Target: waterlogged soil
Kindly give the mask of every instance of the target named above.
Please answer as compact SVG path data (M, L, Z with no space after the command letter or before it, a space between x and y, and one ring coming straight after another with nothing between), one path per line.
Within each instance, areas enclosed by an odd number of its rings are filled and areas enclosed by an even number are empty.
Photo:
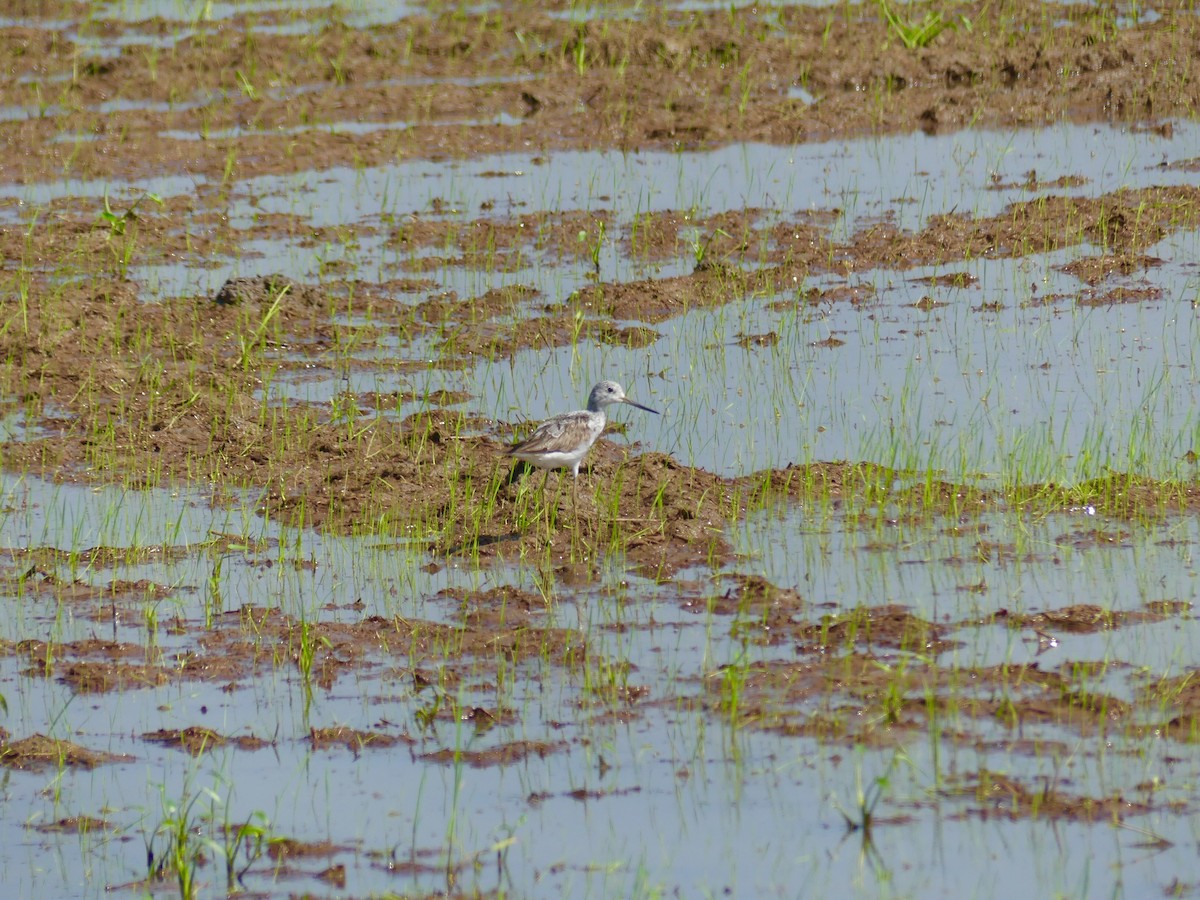
M519 721L520 712L488 701L514 672L533 683L551 669L593 685L576 707L581 721L636 717L686 704L744 728L850 746L899 747L954 714L944 740L1019 754L1100 753L1082 739L1157 734L1184 753L1200 732L1200 693L1189 676L1145 685L1115 660L1107 672L938 663L971 629L1004 629L1033 645L1192 615L1181 600L1118 613L1088 604L929 622L899 604L830 609L742 569L728 529L754 509L824 503L869 534L881 518L946 516L966 535L989 510L1025 505L1035 512L1089 505L1130 521L1200 511L1200 487L1117 473L1079 484L996 487L923 481L867 460L829 461L727 477L686 465L627 434L600 439L579 475L526 473L502 454L533 423L487 419L471 392L342 392L333 403L264 402L277 377L450 370L585 341L646 348L684 312L772 294L780 311L882 303L855 272L937 265L949 270L926 284L972 287L964 262L1101 246L1062 267L1087 285L1074 295L1035 296L1029 302L1103 308L1159 300L1156 292L1113 282L1162 264L1146 251L1174 230L1200 228L1200 187L1149 187L1084 198L1055 193L1080 181L1021 182L1030 197L990 217L952 211L911 232L886 219L834 238L835 208L797 214L652 212L630 227L588 210L448 210L438 197L404 217L322 229L290 215L231 216L230 189L249 177L391 163L581 149L705 149L745 141L787 144L835 137L1078 121L1126 123L1171 137L1170 119L1200 106L1196 56L1200 19L1180 9L1119 23L1107 5L959 4L952 27L924 48L906 49L871 4L819 9L637 10L637 15L576 22L525 6L480 12L427 13L368 28L346 25L336 10L258 11L214 22L84 20L78 4L31 3L0 26L0 106L24 112L0 119L0 180L7 187L73 179L118 182L185 175L196 189L158 202L114 186L120 202L101 215L96 198L65 195L31 208L0 200L15 219L1 230L0 406L23 416L24 432L0 446L4 469L58 481L145 487L204 483L215 505L251 489L267 519L340 536L373 532L425 548L431 568L537 561L558 579L552 597L503 588L429 597L449 616L433 620L353 615L311 624L252 604L164 622L171 646L100 639L61 642L38 633L0 647L32 679L51 679L79 696L205 681L235 692L285 666L319 692L356 677L404 691L420 712L407 722L313 729L306 735L226 734L203 723L144 732L126 746L164 745L197 757L221 747L254 754L297 740L324 754L402 753L437 766L505 767L564 753L587 738L508 740L470 751L446 745L440 724L467 723L479 736ZM591 647L587 631L547 624L548 610L615 556L635 574L669 585L682 570L713 569L712 579L675 581L675 603L750 645L791 648L793 658L692 672L668 693ZM98 627L142 619L142 607L198 588L91 577L121 563L185 559L197 548L77 547L88 580L63 575L62 550L36 546L5 549L0 580L7 594L66 606ZM200 269L276 238L311 246L379 240L403 261L388 278L332 263L310 282L290 273L232 278L209 296L161 296L129 276L130 266L172 263ZM586 265L589 235L608 235L643 262L674 260L695 229L706 238L691 270L664 277L592 281L564 298L521 284L459 297L429 276L447 266L510 273L545 258ZM1040 816L1088 822L1121 820L1158 810L1154 797L1085 796L1060 783L980 770L945 784L965 818ZM99 767L126 759L41 735L3 735L2 767ZM1032 553L979 530L969 558L1030 562ZM1101 529L1062 534L1063 547L1118 546L1128 535ZM216 536L199 553L256 553L241 537ZM1061 745L1023 737L1025 724L1055 724ZM1093 685L1103 676L1123 682L1136 703ZM777 334L741 334L743 348L771 347ZM55 828L103 829L83 811ZM344 866L312 876L344 885ZM85 38L114 52L80 55ZM279 858L305 854L277 842Z
M1188 113L1197 103L1193 49L1200 26L1188 10L1163 9L1141 21L1119 21L1112 7L1020 3L958 5L947 19L956 24L923 49L908 50L872 4L851 4L829 9L749 7L706 11L637 8L637 14L571 22L562 3L416 16L369 28L348 27L330 8L306 14L315 27L298 35L269 31L300 18L289 12L256 11L212 23L85 21L76 33L43 26L79 15L76 4L36 3L1 35L8 77L0 90L0 105L64 106L66 117L36 115L6 128L6 144L26 150L5 156L10 178L30 181L69 175L135 178L179 170L213 179L319 168L338 163L375 164L406 156L469 156L527 149L693 147L736 141L787 143L863 133L1051 123L1061 119L1147 121ZM78 62L75 35L110 46L131 33L150 43ZM312 126L328 122L402 124L351 137ZM134 104L128 112L97 111L99 104L118 99ZM278 128L299 129L281 149ZM68 84L56 88L50 77L69 72ZM64 129L87 140L57 142ZM238 149L229 174L230 131ZM188 134L189 140L162 139L163 132Z
M445 730L464 724L480 736L520 721L519 711L491 704L499 678L513 667L540 681L547 666L577 677L596 672L609 673L577 706L581 720L638 717L660 707L704 709L719 719L735 714L738 727L850 746L901 747L939 722L952 722L943 738L958 744L1039 758L1048 754L1113 753L1111 745L1090 750L1072 739L1164 739L1178 744L1180 753L1200 735L1200 694L1191 675L1147 683L1121 661L1042 668L1038 663L958 666L935 663L938 655L962 645L957 636L987 626L1008 630L1033 645L1141 624L1191 618L1190 603L1149 602L1139 611L1116 613L1085 604L1038 612L930 622L897 605L864 606L844 611L814 610L801 594L756 576L722 575L707 584L680 582L677 602L685 611L718 617L741 641L791 647L793 659L713 667L662 693L622 663L592 651L586 631L547 626L547 599L515 588L445 593L431 600L459 610L445 622L368 617L353 622L306 625L274 610L243 607L217 616L211 624L179 622L171 631L187 645L181 650L100 640L60 643L31 640L0 645L0 653L20 660L31 678L54 678L78 693L137 690L157 683L215 681L233 693L285 667L307 666L313 689L330 690L340 679L367 681L387 690L367 704L396 703L397 689L419 707L407 726L381 718L372 728L326 727L289 737L256 733L223 734L204 724L142 733L132 744L130 756L104 753L37 734L19 740L0 734L0 765L16 768L91 767L136 759L137 744L160 744L197 756L223 748L255 753L295 741L327 753L406 752L412 759L449 766L496 767L561 753L590 739L576 731L560 741L504 740L481 749L445 746ZM964 775L946 788L946 797L977 798L955 815L1047 816L1090 821L1115 814L1122 818L1160 808L1150 799L1078 796L1050 784L1022 784L1018 776L981 772ZM1055 724L1057 740L1025 738L1027 727ZM1120 680L1122 690L1096 688L1104 678ZM315 649L308 663L302 663L305 642ZM1038 803L1020 802L1025 793L1038 795ZM124 599L128 616L139 608Z

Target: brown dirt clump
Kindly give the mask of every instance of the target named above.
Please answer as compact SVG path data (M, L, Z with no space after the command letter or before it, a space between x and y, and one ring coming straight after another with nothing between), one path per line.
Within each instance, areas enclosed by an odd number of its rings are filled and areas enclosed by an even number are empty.
M996 621L1003 621L1015 628L1031 628L1037 630L1054 630L1072 633L1091 633L1133 625L1163 621L1180 612L1163 603L1150 606L1142 610L1128 611L1109 610L1092 604L1078 604L1044 612L1020 615L1002 611L992 618Z
M38 832L47 834L60 833L77 833L82 835L97 832L113 831L117 828L106 820L84 815L61 818L52 822L43 823L32 826Z
M564 742L551 742L522 740L503 744L495 748L479 750L443 749L420 755L421 759L442 764L451 765L465 764L474 768L482 768L519 763L531 757L543 758L554 753L564 751L569 746Z
M272 745L263 739L248 735L234 736L227 736L202 726L191 726L183 729L162 729L141 735L144 741L184 750L194 756L223 747L232 746L242 750L253 750L262 749Z
M1115 275L1128 277L1140 271L1145 271L1163 265L1163 259L1142 254L1113 255L1109 255L1079 258L1057 268L1092 286L1099 284Z
M0 746L0 766L26 770L40 770L48 768L77 767L89 769L105 763L128 761L132 757L90 750L71 742L54 739L41 734L35 734L19 740L8 740L6 735Z
M777 587L761 576L729 573L720 576L719 581L733 583L721 596L696 599L686 593L681 600L682 607L692 612L722 615L747 615L759 620L765 627L769 627L769 623L781 617L787 621L805 609L806 603L799 593L791 589Z
M342 726L309 729L309 742L314 750L328 749L337 746L343 747L356 753L368 748L375 749L392 747L398 744L412 744L414 740L404 735L392 735L379 732L358 730Z
M127 664L103 661L57 663L54 668L58 680L80 694L128 690L161 686L173 680L170 672L158 666L143 664Z
M1161 300L1163 296L1162 288L1152 287L1116 287L1106 291L1100 292L1088 290L1083 292L1078 299L1078 305L1085 307L1106 306L1118 304L1130 304L1154 302Z
M334 856L353 848L342 846L326 841L307 842L289 838L279 838L270 841L267 848L268 857L278 862L282 862L290 858L318 858Z
M48 642L32 639L17 643L12 650L31 664L22 674L37 677L52 677L79 693L98 693L160 686L177 679L177 672L157 662L129 662L130 658L144 660L149 655L147 649L133 644L100 640L85 640L66 643Z
M723 665L700 679L702 703L715 715L735 721L739 726L828 741L884 747L904 744L908 734L929 729L932 720L956 740L981 749L988 743L979 737L976 725L1002 723L1018 737L1027 726L1050 723L1085 737L1113 733L1139 740L1153 733L1193 742L1200 730L1194 677L1186 675L1138 691L1167 705L1174 716L1160 725L1146 725L1134 704L1095 687L1121 675L1136 676L1134 669L1119 661L1065 661L1057 671L1044 670L1035 663L964 667L939 660L939 655L959 645L954 632L979 626L971 621L933 625L897 606L861 607L814 623L767 617L731 623L736 631L772 644L791 639L799 659ZM1163 600L1128 613L1083 606L1013 618L1006 614L989 617L989 622L1027 627L1042 635L1043 629L1084 632L1161 621L1187 612L1187 605Z
M1131 816L1144 815L1153 809L1152 805L1144 801L1131 800L1118 794L1108 797L1096 798L1069 794L1049 781L1035 786L1022 783L1019 779L1007 774L982 770L974 775L961 778L962 783L951 791L952 796L964 797L974 802L954 817L973 817L983 819L1000 818L1009 820L1028 819L1062 820L1081 822L1120 822Z
M943 628L915 616L903 607L895 605L861 606L847 612L825 616L819 623L796 625L787 636L797 641L806 652L821 651L837 646L863 645L869 652L872 647L898 649L919 653L940 653L959 645L945 638Z

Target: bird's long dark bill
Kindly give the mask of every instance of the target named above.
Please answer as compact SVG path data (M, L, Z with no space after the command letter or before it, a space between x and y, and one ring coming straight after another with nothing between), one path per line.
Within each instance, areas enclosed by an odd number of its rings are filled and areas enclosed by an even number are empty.
M653 414L659 414L659 412L634 401L626 397L623 401L624 403Z

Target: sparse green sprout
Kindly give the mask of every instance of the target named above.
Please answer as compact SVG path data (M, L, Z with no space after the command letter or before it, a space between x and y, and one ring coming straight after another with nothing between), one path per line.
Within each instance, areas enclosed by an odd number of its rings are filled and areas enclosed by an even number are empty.
M606 234L606 225L602 219L596 221L596 228L590 235L586 229L581 229L577 234L577 241L581 244L587 244L588 253L592 263L594 273L597 278L600 273L600 259Z
M137 209L146 199L162 205L164 201L156 194L149 192L145 192L131 205L124 211L120 213L113 210L106 190L103 196L103 209L99 215L99 219L109 225L110 235L121 236L125 234L129 223L138 220Z
M257 91L244 73L239 69L236 74L242 92L248 99L253 100L259 99Z
M722 229L718 228L713 233L702 240L698 232L690 244L695 265L695 271L704 271L710 264L707 258L709 248L713 240L719 237L730 238L732 236Z
M581 77L586 74L587 68L587 47L585 39L584 27L582 24L577 30L577 32L572 53L575 67L577 74Z
M266 332L271 322L278 314L284 297L290 289L290 285L285 285L279 290L270 306L264 313L256 328L255 332L248 340L243 336L239 334L240 353L236 364L238 368L249 370L251 361L264 342Z
M876 0L891 30L904 44L906 48L911 50L926 47L941 33L948 28L955 28L954 23L947 21L940 11L927 11L924 17L918 22L905 21L899 17L887 0Z

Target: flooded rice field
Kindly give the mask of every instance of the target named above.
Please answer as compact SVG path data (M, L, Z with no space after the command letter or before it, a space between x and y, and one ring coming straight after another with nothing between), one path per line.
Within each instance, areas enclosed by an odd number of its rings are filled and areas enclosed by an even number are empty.
M1192 77L1200 20L1173 7L1073 4L830 5L55 2L11 3L0 22L0 735L0 878L7 896L803 896L1195 896L1199 720L1196 548L1200 547L1200 317L1200 83ZM659 414L617 406L579 470L543 473L504 454L546 418L581 407L604 378Z

